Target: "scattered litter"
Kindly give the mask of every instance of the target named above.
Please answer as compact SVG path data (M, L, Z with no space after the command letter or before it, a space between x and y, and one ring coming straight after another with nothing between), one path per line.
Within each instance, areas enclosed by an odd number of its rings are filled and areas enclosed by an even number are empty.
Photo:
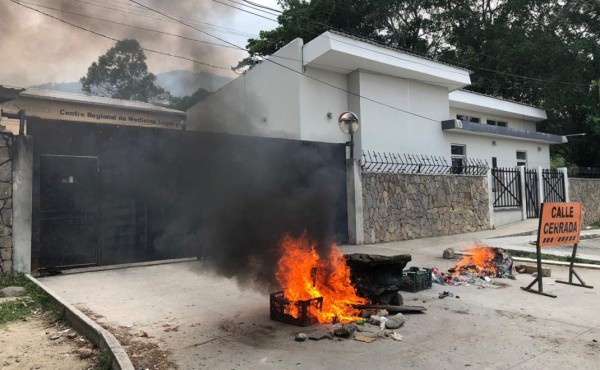
M445 285L446 285L442 274L438 268L436 267L435 267L431 269L432 275L432 281L438 284Z
M376 314L378 316L388 316L389 314L389 312L387 310L383 309L379 310L378 310Z
M380 330L384 330L386 325L386 323L388 320L388 318L386 317L380 317Z
M353 339L357 341L368 343L371 343L377 339L377 338L369 336L361 335L355 335Z
M592 339L592 342L597 343L597 340L596 339Z
M389 337L397 341L401 341L403 340L403 336L395 331L389 335Z
M439 299L443 299L447 297L454 297L454 293L450 291L445 291L441 293L440 293L438 297Z
M137 335L139 337L149 338L148 334L146 334L148 333L144 331L140 331Z
M333 336L332 333L326 330L320 330L308 334L308 338L311 340L320 341L318 340L325 339L332 339Z
M304 333L297 333L295 337L295 341L297 341L302 342L307 340L308 338L308 336Z

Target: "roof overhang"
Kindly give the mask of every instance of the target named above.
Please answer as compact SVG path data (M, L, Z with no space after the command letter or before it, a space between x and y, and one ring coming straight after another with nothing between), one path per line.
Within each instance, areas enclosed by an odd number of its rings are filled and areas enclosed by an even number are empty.
M451 91L463 88L471 83L469 71L427 59L360 40L330 32L325 32L305 45L303 49L303 62L305 66L347 74L357 70L364 70L397 77L422 81L432 84L446 87Z
M165 107L150 103L134 101L130 101L110 98L52 91L34 89L29 88L19 94L20 97L48 101L68 103L72 103L111 108L116 109L124 109L143 112L149 112L159 114L168 114L180 116L183 118L187 115L185 112Z
M25 90L21 88L15 88L7 87L0 85L0 104L4 103L11 100L18 98L20 93Z
M459 108L501 116L509 117L527 120L535 122L541 121L548 118L544 109L539 108L510 101L465 91L454 91L449 94L450 107Z
M446 132L455 132L459 133L501 138L506 139L520 140L534 142L549 144L561 144L569 142L565 136L555 135L541 132L521 130L513 128L495 126L452 119L453 120L448 120L442 121L442 130Z

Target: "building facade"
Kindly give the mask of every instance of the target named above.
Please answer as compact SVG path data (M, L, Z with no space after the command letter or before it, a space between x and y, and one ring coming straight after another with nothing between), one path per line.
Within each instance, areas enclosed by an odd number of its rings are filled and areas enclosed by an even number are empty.
M329 30L305 45L301 39L294 40L264 61L188 110L188 124L191 129L247 135L286 138L311 141L341 143L348 141L349 137L341 132L336 118L341 112L352 111L359 116L361 125L354 137L356 158L363 151L440 156L459 164L468 158L486 161L490 166L511 167L521 165L550 167L549 145L567 142L564 137L537 132L536 123L547 118L545 111L540 108L461 90L471 84L470 71L372 43L368 41L335 32Z

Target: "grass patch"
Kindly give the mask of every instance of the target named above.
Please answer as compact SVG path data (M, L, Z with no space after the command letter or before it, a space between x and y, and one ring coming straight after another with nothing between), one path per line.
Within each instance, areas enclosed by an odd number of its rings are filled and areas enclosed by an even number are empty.
M98 370L111 370L112 368L112 356L110 352L105 349L100 351L98 355L97 364L95 368L93 369Z
M526 258L537 259L537 253L535 252L522 251L516 250L512 250L508 249L507 251L514 257L521 257ZM543 260L559 261L568 263L572 261L572 256L560 256L549 254L541 254ZM578 258L580 257L576 257L574 261L576 263L580 263L600 265L600 261Z
M26 296L17 298L16 300L5 302L0 305L0 325L13 321L25 319L35 313L43 313L49 321L54 323L60 321L64 321L64 310L55 306L49 295L43 290L23 275L18 275L0 278L0 289L9 286L20 286L25 288L27 292Z

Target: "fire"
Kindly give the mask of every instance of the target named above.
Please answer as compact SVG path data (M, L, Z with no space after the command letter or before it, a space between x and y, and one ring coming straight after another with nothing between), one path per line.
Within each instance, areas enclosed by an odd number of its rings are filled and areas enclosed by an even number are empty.
M454 273L457 274L461 271L465 271L482 275L491 276L497 276L497 268L493 262L496 257L495 251L489 247L478 246L469 249L462 259L458 263L454 269Z
M321 311L312 305L309 309L309 313L318 319L319 323L330 323L335 319L343 323L357 320L359 312L351 305L358 304L366 304L367 300L357 296L355 289L352 285L350 278L350 270L342 253L336 245L332 244L327 259L320 258L313 245L304 237L296 239L286 235L281 242L282 256L278 263L278 270L276 277L284 292L284 296L292 302L314 298L323 297L323 305ZM286 313L296 318L299 316L297 305L290 304Z

